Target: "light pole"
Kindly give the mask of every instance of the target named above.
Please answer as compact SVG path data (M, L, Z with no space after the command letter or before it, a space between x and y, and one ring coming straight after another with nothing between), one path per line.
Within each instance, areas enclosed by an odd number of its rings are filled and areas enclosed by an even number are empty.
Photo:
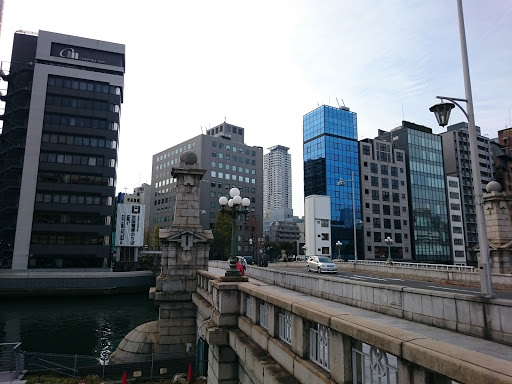
M229 192L231 199L228 200L227 197L223 196L219 198L219 203L222 207L222 212L227 212L226 206L230 207L230 213L232 217L231 251L229 262L229 270L226 271L226 276L237 277L241 277L240 271L236 269L236 252L237 244L236 223L239 216L244 216L244 220L249 211L248 208L250 204L250 200L247 198L242 198L240 195L240 190L234 186Z
M355 199L355 185L354 172L351 172L351 179L346 181L349 181L352 183L352 199L353 227L354 247L354 251L355 263L357 263L358 259L357 253L357 249L356 220ZM344 186L345 184L345 180L344 180L340 178L338 182L337 183L338 186Z
M435 113L437 119L440 126L447 125L451 110L456 105L462 110L468 121L468 131L470 148L471 170L472 174L473 190L476 208L476 220L480 253L480 277L481 291L485 298L493 298L492 276L490 267L488 241L485 220L483 202L483 194L479 166L478 145L477 140L471 87L464 22L462 4L461 0L457 0L458 18L465 91L465 99L437 96L440 100L446 99L453 103L441 103L431 107L430 111ZM466 102L467 113L457 102Z
M392 265L393 263L391 256L390 248L394 241L389 236L383 241L387 244L388 248L388 257L386 261L386 263Z
M338 252L338 259L341 259L340 253L341 255L342 242L338 241L337 240L336 245Z

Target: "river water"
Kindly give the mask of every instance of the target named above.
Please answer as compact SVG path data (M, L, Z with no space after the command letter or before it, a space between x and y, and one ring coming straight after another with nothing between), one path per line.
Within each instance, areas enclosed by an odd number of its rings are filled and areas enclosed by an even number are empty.
M119 343L126 334L139 325L149 321L158 320L158 309L148 297L148 292L142 293L123 294L103 296L55 297L0 298L0 342L22 342L21 347L24 351L66 354L75 354L93 356L105 360L117 347Z

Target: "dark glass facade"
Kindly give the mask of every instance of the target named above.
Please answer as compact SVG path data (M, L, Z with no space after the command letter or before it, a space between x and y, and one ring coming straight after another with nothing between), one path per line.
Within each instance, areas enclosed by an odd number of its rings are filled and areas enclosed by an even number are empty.
M420 262L439 263L448 264L452 263L452 258L449 221L448 214L442 144L441 137L432 133L432 129L404 121L402 127L392 131L393 141L394 146L405 151L406 155L410 219L412 236L413 260ZM379 139L389 141L391 135L387 133L380 136Z
M357 115L346 108L337 108L324 105L303 116L304 158L304 191L305 197L312 195L328 195L331 199L331 252L335 254L337 240L343 243L342 255L354 259L354 240L353 229L356 221L361 219L358 146L357 137ZM346 181L342 187L337 184L340 178ZM362 259L362 248L358 247L358 256ZM353 203L355 204L356 217L353 221ZM352 177L354 181L354 194L352 187Z
M41 31L37 34L16 32L10 68L3 68L2 77L8 84L7 94L1 98L6 102L3 131L0 137L0 215L2 219L0 233L0 267L17 269L36 268L94 268L106 266L111 254L112 223L119 136L119 128L124 72L124 47L120 45ZM63 48L55 54L37 48L57 41L66 47L69 39L79 44L73 48ZM116 58L116 69L111 65L102 67L102 57ZM67 50L73 50L74 55L66 55Z

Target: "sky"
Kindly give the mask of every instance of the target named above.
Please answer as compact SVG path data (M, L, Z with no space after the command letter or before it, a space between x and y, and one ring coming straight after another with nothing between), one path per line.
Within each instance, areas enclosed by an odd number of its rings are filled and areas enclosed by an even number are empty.
M302 216L304 211L302 124L303 115L323 104L334 106L344 105L357 113L358 139L375 138L378 129L391 130L405 120L430 127L437 133L442 132L428 108L439 101L434 96L465 97L456 0L262 0L255 2L239 0L136 1L116 0L5 0L0 43L0 61L9 62L14 32L43 30L124 44L126 48L126 69L120 133L117 192L131 191L142 183L151 184L151 156L225 121L245 128L245 144L267 148L276 145L288 146L292 158L293 200L294 215ZM485 135L493 139L499 130L512 126L512 0L463 0L467 45L476 123ZM464 115L455 108L450 123L465 121Z

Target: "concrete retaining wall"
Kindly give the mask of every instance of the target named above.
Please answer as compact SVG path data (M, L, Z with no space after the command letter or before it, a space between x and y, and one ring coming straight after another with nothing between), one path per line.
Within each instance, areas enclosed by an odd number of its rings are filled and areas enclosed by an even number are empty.
M461 294L440 292L397 286L383 285L367 282L342 279L325 276L321 278L317 275L309 275L248 266L247 276L278 286L330 300L421 323L507 344L512 346L512 324L509 320L512 316L512 302L508 300L496 299L488 299ZM227 268L227 262L214 262L209 265Z
M0 276L0 296L53 295L105 294L109 294L123 292L146 291L155 284L155 279L151 271L123 272L74 272L60 271L58 272L30 271L19 272L3 273Z

